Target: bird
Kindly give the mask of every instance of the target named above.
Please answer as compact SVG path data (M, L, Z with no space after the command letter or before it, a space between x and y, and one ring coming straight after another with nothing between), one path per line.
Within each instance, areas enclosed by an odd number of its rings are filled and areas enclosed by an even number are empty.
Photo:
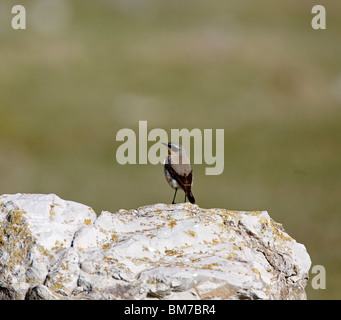
M170 142L167 144L162 142L162 144L168 147L168 155L164 162L164 171L165 177L168 183L175 191L173 199L172 204L175 204L175 200L178 188L182 189L185 193L185 203L186 201L186 196L193 205L195 203L195 199L192 193L191 189L193 182L193 171L188 158L184 149L181 144L174 142Z

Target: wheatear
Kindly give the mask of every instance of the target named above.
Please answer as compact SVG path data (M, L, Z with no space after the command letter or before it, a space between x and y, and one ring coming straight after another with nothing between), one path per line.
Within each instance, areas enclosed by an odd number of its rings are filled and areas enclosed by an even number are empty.
M173 204L175 203L175 199L178 188L181 188L185 193L185 203L186 201L186 195L190 201L193 205L195 203L195 199L191 191L192 183L192 168L190 164L189 160L182 145L171 141L168 145L164 143L163 144L168 147L168 155L164 162L164 173L167 181L170 186L175 189L174 197L172 203Z

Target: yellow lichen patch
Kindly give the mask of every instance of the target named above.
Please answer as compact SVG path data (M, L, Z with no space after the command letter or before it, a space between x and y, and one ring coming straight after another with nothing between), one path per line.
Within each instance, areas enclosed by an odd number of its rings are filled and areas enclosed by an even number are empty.
M265 225L266 227L269 223L269 219L265 217L259 217L258 220L259 223Z
M111 241L116 242L118 241L118 237L117 234L113 233L111 237Z
M119 221L123 223L124 224L128 223L127 222L127 221L121 218L119 218Z
M64 280L59 277L58 279L54 279L54 282L51 284L49 284L49 288L55 293L56 291L59 292L58 290L63 289L62 281Z
M228 260L233 260L237 257L237 253L233 252L228 252L226 258Z
M165 250L165 254L168 256L172 256L178 254L178 252L174 250Z
M102 247L103 250L106 250L110 248L110 243L105 243L107 244L103 244Z
M256 268L252 268L252 272L260 276L261 276L261 275L260 271Z
M272 230L273 233L278 237L280 241L288 241L290 242L294 240L286 233L279 229L279 227L283 227L281 225L276 223L272 220L270 220L269 226Z
M12 270L18 265L22 265L24 260L28 258L29 251L30 251L33 245L35 240L31 233L31 231L26 222L25 216L26 212L18 209L14 209L9 212L7 216L7 219L0 223L0 246L3 246L8 253L10 258L7 262L9 269Z
M199 257L197 258L190 258L191 262L194 263L201 261L201 258Z
M43 255L49 257L51 260L54 256L50 253L49 254L49 250L48 250L44 247L39 245L38 248L39 252Z
M210 270L213 268L211 267L218 266L218 263L210 263L212 264L207 264L203 265L202 269Z
M52 209L53 207L53 205L51 205L50 214L50 220L53 220L53 218L56 214L56 212Z
M261 272L256 268L252 268L252 272L258 276L255 276L258 281L257 277L258 278L260 279L258 280L262 280Z
M105 257L107 256L103 257L103 260L107 261L111 261L116 260L110 257Z
M65 245L64 247L63 243L57 240L56 239L54 247L51 248L51 250L59 252L57 251L60 251L62 249L64 249ZM64 239L64 242L66 242L66 239Z
M172 228L177 224L176 221L172 220L174 221L169 222L168 225L171 229Z
M183 262L181 260L180 262L176 262L174 265L177 267L183 268L188 266Z
M133 263L138 266L146 263L152 264L152 261L147 257L142 257L144 258L134 259L132 261Z
M232 246L233 250L241 250L240 247L239 248L236 244L232 244L234 245Z
M93 213L96 214L94 210L90 207L89 206L88 210Z
M195 237L196 235L196 233L194 231L190 230L186 230L182 232L184 232L184 233L191 237Z
M160 229L164 227L166 225L163 223L161 224L156 226L156 229Z
M253 216L258 215L262 213L261 211L252 211L250 212L247 213Z
M91 219L84 219L84 224L86 225L90 225L91 223Z

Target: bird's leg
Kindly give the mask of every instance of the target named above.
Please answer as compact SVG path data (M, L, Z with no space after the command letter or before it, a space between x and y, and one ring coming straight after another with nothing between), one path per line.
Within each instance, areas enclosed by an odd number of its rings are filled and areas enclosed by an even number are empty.
M185 198L184 203L186 203L186 197L187 199L186 194L185 192L185 194Z
M176 187L174 197L172 203L173 204L175 204L175 199L177 191L177 189Z

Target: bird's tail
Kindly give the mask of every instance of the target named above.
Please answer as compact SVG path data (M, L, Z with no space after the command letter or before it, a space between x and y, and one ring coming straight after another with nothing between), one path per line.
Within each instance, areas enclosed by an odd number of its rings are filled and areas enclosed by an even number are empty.
M186 192L186 195L188 199L190 202L190 203L195 204L195 199L191 191L190 190Z

